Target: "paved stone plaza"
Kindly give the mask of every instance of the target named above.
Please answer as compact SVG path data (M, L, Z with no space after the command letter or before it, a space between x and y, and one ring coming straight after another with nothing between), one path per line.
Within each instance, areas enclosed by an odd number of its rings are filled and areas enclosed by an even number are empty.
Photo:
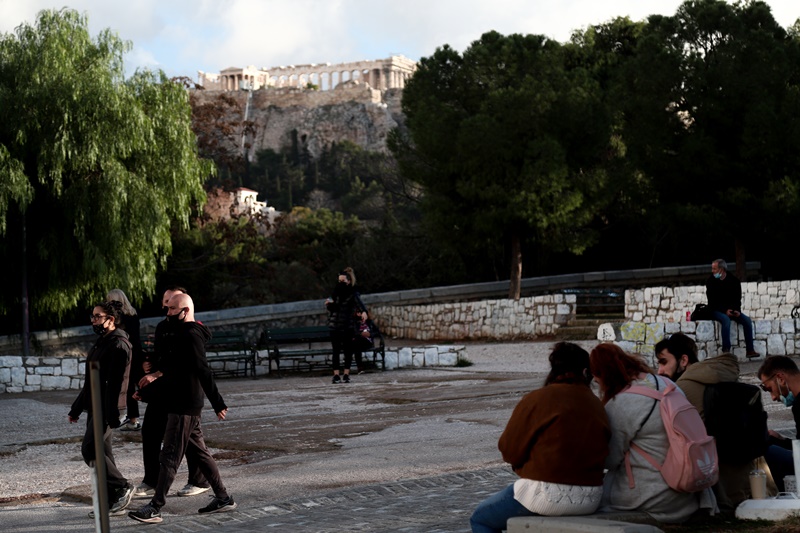
M219 380L220 389L231 410L227 421L212 420L208 408L203 432L219 463L224 482L240 506L234 512L200 517L196 510L208 503L208 494L185 498L170 495L163 510L164 522L158 525L141 524L126 517L111 517L112 531L134 528L169 532L346 531L467 532L469 516L478 502L515 479L500 457L495 444L515 404L523 394L541 385L547 369L546 356L552 343L468 345L468 357L476 364L472 367L386 371L354 376L352 384L331 385L329 375L305 375L283 378L244 378ZM92 531L95 524L88 517L91 489L89 471L79 456L83 423L69 425L66 415L74 390L0 395L0 518L5 532ZM140 434L119 433L114 449L121 471L137 484L141 475ZM772 426L780 430L791 426L787 410L772 405L767 398ZM757 362L745 364L745 379L753 380ZM185 484L185 470L180 470L171 493ZM145 504L148 499L136 499L133 506Z

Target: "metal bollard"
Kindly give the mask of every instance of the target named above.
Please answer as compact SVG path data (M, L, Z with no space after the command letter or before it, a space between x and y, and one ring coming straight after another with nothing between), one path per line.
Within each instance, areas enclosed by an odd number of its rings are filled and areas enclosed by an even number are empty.
M107 490L107 475L105 461L103 431L103 422L104 418L102 408L99 369L99 362L95 361L90 363L90 370L89 374L92 411L92 430L94 434L95 463L94 470L95 479L93 484L94 492L93 497L95 517L95 530L101 533L109 533L110 529L109 516L109 504Z

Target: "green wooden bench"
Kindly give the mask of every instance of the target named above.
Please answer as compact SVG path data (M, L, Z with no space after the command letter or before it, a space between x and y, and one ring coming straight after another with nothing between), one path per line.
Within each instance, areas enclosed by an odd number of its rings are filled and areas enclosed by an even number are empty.
M310 326L312 327L271 328L264 331L258 344L266 348L268 355L268 373L272 373L272 367L274 362L276 372L280 375L280 365L282 360L290 359L294 361L295 366L308 366L309 370L313 370L316 366L332 367L332 351L330 329L326 326ZM380 355L381 369L385 369L385 343L382 335L377 327L372 322L371 327L373 342L372 347L361 351L364 357L372 356L372 363L377 367L377 360Z
M206 344L206 358L215 375L237 375L241 371L245 377L249 374L255 378L256 353L255 346L248 342L243 332L235 330L213 330L211 339ZM230 368L227 362L237 362L235 368ZM221 361L222 365L214 364Z

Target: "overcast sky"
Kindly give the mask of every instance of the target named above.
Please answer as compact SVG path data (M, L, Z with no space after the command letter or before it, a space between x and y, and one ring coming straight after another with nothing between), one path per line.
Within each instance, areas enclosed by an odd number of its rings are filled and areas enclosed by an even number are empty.
M641 20L652 14L673 15L681 0L125 0L0 0L0 33L10 32L22 22L32 23L39 10L66 6L87 14L92 35L105 28L115 30L122 38L133 42L134 49L126 58L126 69L130 74L138 67L161 68L170 76L184 75L196 79L198 70L216 72L230 66L272 67L282 65L331 62L335 63L402 55L415 60L432 54L437 47L447 44L461 52L485 31L495 30L503 34L520 33L542 34L562 42L567 41L573 30L604 22L618 16ZM800 17L800 0L767 0L777 21L786 29Z

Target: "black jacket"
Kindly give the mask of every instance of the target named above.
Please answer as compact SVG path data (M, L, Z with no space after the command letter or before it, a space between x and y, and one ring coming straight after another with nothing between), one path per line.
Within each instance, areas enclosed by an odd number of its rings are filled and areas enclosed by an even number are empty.
M355 316L356 311L361 312L366 312L366 308L360 298L359 294L352 285L338 282L331 297L332 301L326 304L329 315L328 327L332 330L354 334L356 325Z
M741 311L741 299L742 295L740 282L736 276L726 272L725 279L717 279L712 276L709 277L706 282L708 305L713 311L718 311L724 313L729 309L737 311Z
M126 405L127 384L132 356L131 344L125 331L118 328L106 334L99 337L88 353L86 363L84 386L72 405L68 416L77 420L82 412L91 412L90 362L99 361L99 367L101 402L105 424L113 428L120 427L120 409Z
M227 408L218 390L206 358L205 344L211 337L211 331L204 325L197 322L188 322L169 329L169 334L161 341L165 343L158 364L159 369L164 375L153 383L160 383L163 405L168 413L196 416L200 416L204 403L204 396L208 398L216 414Z

